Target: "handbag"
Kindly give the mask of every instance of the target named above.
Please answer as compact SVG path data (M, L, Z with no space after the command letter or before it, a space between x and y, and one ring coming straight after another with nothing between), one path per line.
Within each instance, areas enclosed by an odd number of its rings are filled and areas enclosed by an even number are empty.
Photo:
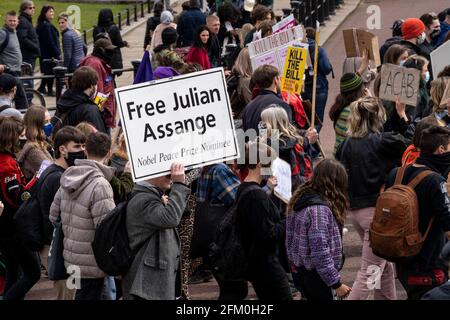
M48 279L54 281L67 279L69 276L67 273L66 268L64 264L64 259L63 255L64 245L63 246L64 234L62 228L61 218L59 215L57 222L54 223L53 238L49 249L48 260Z

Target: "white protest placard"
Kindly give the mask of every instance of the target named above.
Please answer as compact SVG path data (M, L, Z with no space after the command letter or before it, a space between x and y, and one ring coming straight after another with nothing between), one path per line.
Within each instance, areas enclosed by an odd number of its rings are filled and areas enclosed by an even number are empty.
M169 174L171 163L176 162L183 163L187 169L194 168L238 158L239 153L224 73L222 67L185 75L118 88L115 92L129 156L132 167L132 175L135 182Z
M248 44L248 48L250 57L254 57L255 56L284 45L286 45L295 40L303 39L304 35L303 28L300 24L299 26L294 27L259 40L252 42Z
M437 78L439 73L448 65L450 65L450 40L431 52L431 61L433 74L434 78Z
M289 16L277 23L272 27L272 30L273 34L278 33L285 30L293 27L297 25L296 20L293 14L290 14Z
M277 178L277 185L274 190L275 195L283 201L283 202L288 203L292 195L291 166L287 162L277 157L272 163L271 170L272 168L272 175Z
M395 102L397 95L400 99L400 102L413 106L417 106L417 102L421 77L421 73L418 69L401 67L393 64L383 64L381 71L381 78L379 94L380 99L382 99Z

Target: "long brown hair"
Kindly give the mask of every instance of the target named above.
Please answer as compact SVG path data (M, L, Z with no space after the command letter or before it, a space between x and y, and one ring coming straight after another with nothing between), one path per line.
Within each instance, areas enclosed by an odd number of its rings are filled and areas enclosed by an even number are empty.
M341 228L344 225L348 203L347 191L348 185L348 177L344 166L339 162L333 159L324 159L314 169L312 179L297 189L294 193L289 203L287 212L288 214L292 213L296 202L302 195L309 191L312 191L322 197L322 199L326 201Z
M19 138L22 133L24 129L23 123L18 119L14 117L8 117L0 116L0 152L9 153L15 153L19 151Z
M28 142L32 142L39 146L43 150L47 150L48 145L45 134L43 130L43 127L45 123L45 115L46 111L45 107L39 106L31 106L27 111L24 116L24 124L26 132L25 133Z

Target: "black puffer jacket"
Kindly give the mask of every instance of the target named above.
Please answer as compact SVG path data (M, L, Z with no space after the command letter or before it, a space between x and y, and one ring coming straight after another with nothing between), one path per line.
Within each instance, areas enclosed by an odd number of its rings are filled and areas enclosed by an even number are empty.
M31 17L24 13L22 13L19 18L19 24L17 28L17 34L19 41L23 59L26 60L30 60L35 59L40 56L40 46L38 36L34 27L33 26Z
M57 110L63 114L67 114L63 122L63 126L70 125L75 126L82 122L87 122L91 124L98 130L102 132L106 133L105 126L99 109L90 99L87 95L82 92L77 91L69 89L64 93L60 99L57 104Z
M411 141L398 133L388 132L390 133L372 133L364 138L348 138L341 143L336 153L336 157L345 167L348 174L349 191L350 205L351 209L360 209L374 206L380 193L380 189L384 183L387 173L398 164L405 150Z

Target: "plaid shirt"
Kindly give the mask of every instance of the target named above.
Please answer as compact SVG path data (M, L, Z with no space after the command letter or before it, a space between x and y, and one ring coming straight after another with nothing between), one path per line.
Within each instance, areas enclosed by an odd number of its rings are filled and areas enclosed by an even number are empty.
M238 178L228 166L222 163L214 165L202 171L202 174L198 180L196 196L199 202L203 202L209 200L211 204L221 204L226 206L230 206L234 203L240 182Z

